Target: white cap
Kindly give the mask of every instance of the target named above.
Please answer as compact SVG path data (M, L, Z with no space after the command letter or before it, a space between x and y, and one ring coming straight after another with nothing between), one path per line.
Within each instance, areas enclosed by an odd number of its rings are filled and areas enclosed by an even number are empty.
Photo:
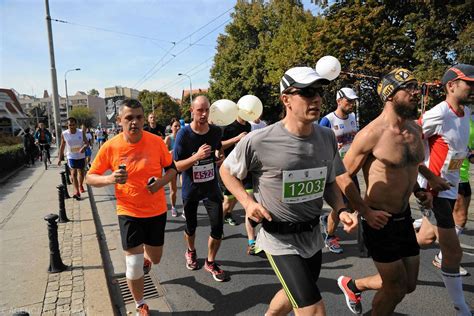
M280 82L280 94L289 87L304 88L309 86L318 81L319 81L321 85L325 85L329 84L329 80L320 76L315 70L314 68L308 67L295 67L286 71Z
M346 87L344 87L337 91L336 96L336 100L343 98L345 98L349 100L354 100L359 98L353 89Z

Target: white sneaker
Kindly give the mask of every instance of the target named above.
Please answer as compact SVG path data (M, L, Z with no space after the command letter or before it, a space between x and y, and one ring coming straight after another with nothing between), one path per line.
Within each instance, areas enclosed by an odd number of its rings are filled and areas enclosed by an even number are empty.
M177 217L178 215L176 210L175 207L172 207L171 209L171 213L172 217Z
M432 262L435 267L439 269L441 269L441 260L438 256L438 253L434 258ZM460 265L459 272L460 276L468 276L470 275L468 271L464 268L461 266Z

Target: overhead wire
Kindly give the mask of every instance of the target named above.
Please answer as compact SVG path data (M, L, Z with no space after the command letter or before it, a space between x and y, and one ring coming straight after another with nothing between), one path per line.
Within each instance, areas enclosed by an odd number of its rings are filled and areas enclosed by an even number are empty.
M164 65L158 69L150 76L148 76L159 64L175 47L185 41L186 39L191 38L191 36L195 34L209 25L221 17L229 12L234 8L232 7L231 7L208 22L191 33L185 36L181 39L175 42L173 46L143 75L140 78L135 84L132 88L137 88L151 78L158 71L163 68ZM174 58L179 54L172 54L173 58ZM195 44L199 41L197 41L193 44ZM189 44L188 48L191 46Z
M135 85L135 88L137 88L144 83L154 76L158 71L162 69L171 62L177 57L192 47L197 43L224 25L231 21L231 19L229 19L219 25L218 26L207 33L193 43L189 44L189 45L177 53L172 55L173 56L169 59L158 68L145 78L141 80L140 79L140 83Z

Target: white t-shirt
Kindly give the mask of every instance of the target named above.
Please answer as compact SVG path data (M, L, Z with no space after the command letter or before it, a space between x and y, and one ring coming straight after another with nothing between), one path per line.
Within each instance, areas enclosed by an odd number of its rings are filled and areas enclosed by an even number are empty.
M67 159L74 159L76 160L85 158L85 154L83 151L81 154L80 150L84 145L83 133L81 129L77 129L75 134L73 134L68 130L63 131L62 136L63 134L64 140L66 145Z
M470 126L470 107L464 106L464 113L456 113L446 101L443 101L425 113L419 121L422 128L425 145L425 164L435 175L440 176L452 185L451 189L439 192L437 196L443 198L456 199L458 191L458 184L460 180L460 168L464 159L468 153L468 146ZM424 188L428 188L428 181L420 174L418 178L419 185Z
M252 131L263 128L267 126L267 123L265 121L261 120L260 121L259 123L252 122L254 121L249 121L249 122L251 126L251 131Z

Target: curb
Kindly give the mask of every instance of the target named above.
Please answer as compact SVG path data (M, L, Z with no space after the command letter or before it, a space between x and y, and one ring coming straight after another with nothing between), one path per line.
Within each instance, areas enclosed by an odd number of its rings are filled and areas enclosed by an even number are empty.
M120 315L120 306L119 306L113 302L116 300L112 299L117 296L116 290L116 286L112 282L111 274L112 268L110 262L110 258L108 258L108 250L107 239L106 241L104 230L102 226L95 201L94 193L91 186L87 184L87 193L89 197L90 206L92 218L94 222L95 232L97 240L96 247L97 245L97 250L100 254L100 262L102 266L103 270L102 278L107 288L108 293L108 306L110 306L110 310L108 313L104 311L98 311L94 310L92 311L102 315ZM99 302L99 304L104 304L100 297L95 296L95 300ZM97 280L91 279L90 282L94 282ZM106 288L103 285L102 288ZM94 315L95 313L91 314Z

